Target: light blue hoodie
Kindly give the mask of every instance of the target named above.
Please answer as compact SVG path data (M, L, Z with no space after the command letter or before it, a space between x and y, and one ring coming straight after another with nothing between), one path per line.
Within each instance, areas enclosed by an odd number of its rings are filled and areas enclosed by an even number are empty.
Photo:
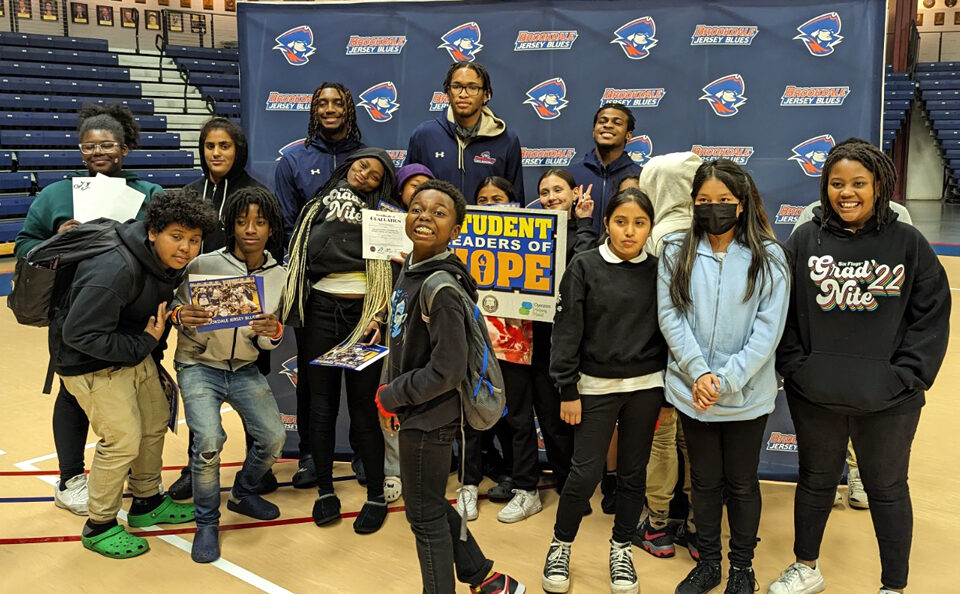
M666 399L685 415L704 422L740 421L751 420L773 411L778 387L774 366L774 354L784 329L789 300L789 278L785 276L786 256L780 246L770 243L767 249L783 266L773 265L765 287L758 286L748 301L743 301L751 258L750 249L734 240L722 261L713 253L706 235L699 245L690 280L691 306L685 314L670 299L671 263L677 257L684 233L676 233L667 237L658 273L658 314L660 327L669 348L665 385ZM718 376L720 397L716 404L704 412L693 407L692 385L698 377L711 372Z

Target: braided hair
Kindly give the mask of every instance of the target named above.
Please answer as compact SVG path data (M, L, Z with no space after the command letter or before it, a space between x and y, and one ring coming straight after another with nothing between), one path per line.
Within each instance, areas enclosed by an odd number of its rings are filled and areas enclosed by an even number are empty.
M233 193L221 212L221 224L226 236L226 244L231 251L235 248L235 221L246 214L249 206L256 204L259 208L259 216L265 219L270 226L271 235L268 239L266 249L272 253L276 251L282 246L283 238L283 225L281 208L276 197L265 188L256 186L241 187Z
M101 106L94 104L83 104L78 113L78 127L77 134L78 142L82 139L85 133L91 130L104 130L109 132L120 142L132 150L138 148L140 128L129 108L124 105L114 103Z
M897 178L895 167L890 157L875 146L864 140L857 138L850 138L836 145L829 153L823 167L820 181L821 227L825 226L829 218L836 215L829 200L829 175L832 167L842 160L857 161L873 174L873 185L875 194L874 211L879 226L889 221L889 203L892 198Z
M336 90L340 95L344 103L344 126L346 130L346 137L357 142L361 141L361 132L357 124L356 109L351 92L346 86L338 82L323 82L313 93L310 110L310 117L308 126L307 139L313 139L321 136L321 124L317 112L317 108L321 93L326 89L331 88Z

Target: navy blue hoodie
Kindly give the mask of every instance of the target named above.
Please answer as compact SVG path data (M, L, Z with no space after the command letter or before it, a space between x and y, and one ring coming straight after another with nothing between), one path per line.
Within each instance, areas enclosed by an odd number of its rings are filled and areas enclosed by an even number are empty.
M329 143L321 138L307 140L302 146L293 149L284 155L278 163L275 172L275 191L283 213L284 233L284 243L289 240L303 206L312 199L330 178L335 168L349 155L355 151L366 146L361 142L348 138Z
M477 136L464 142L458 136L450 107L445 115L422 123L413 131L410 138L407 155L407 163L419 163L428 167L438 179L450 182L460 190L469 204L474 204L474 196L477 188L483 179L490 176L501 176L512 183L517 200L523 205L524 201L520 140L488 107L484 107Z
M640 175L641 167L637 164L625 153L605 167L600 160L596 150L592 149L586 155L583 161L571 165L567 170L574 178L578 185L582 185L586 189L591 183L593 186L591 195L595 205L593 212L593 228L599 233L603 231L602 219L610 198L616 193L620 183L625 177L636 177Z

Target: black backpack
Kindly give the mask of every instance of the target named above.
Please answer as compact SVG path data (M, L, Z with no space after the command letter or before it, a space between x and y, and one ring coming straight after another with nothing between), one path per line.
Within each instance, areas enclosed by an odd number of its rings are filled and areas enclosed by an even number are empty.
M65 315L65 308L78 263L118 247L127 264L138 273L137 286L142 285L141 267L135 264L134 256L123 244L117 231L120 223L111 219L101 218L77 226L65 232L53 236L31 249L25 257L17 261L12 282L12 290L7 299L7 304L20 324L41 327L49 326L58 316ZM52 385L53 367L56 356L56 345L60 343L56 339L51 342L51 358L43 393L49 393Z

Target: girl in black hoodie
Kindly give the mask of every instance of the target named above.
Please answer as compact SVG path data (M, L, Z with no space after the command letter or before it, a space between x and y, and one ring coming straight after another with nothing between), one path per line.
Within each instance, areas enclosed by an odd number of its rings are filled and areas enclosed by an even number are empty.
M876 147L855 139L837 145L826 159L821 180L821 204L812 220L796 230L785 245L792 256L791 302L784 334L777 351L776 369L781 373L799 444L799 476L795 497L795 561L768 590L772 594L818 593L826 587L816 560L843 466L848 436L854 444L880 550L882 594L901 590L906 587L912 530L912 510L907 481L909 455L927 390L934 382L947 348L951 297L946 274L930 245L917 229L899 221L889 205L897 175L889 158Z

